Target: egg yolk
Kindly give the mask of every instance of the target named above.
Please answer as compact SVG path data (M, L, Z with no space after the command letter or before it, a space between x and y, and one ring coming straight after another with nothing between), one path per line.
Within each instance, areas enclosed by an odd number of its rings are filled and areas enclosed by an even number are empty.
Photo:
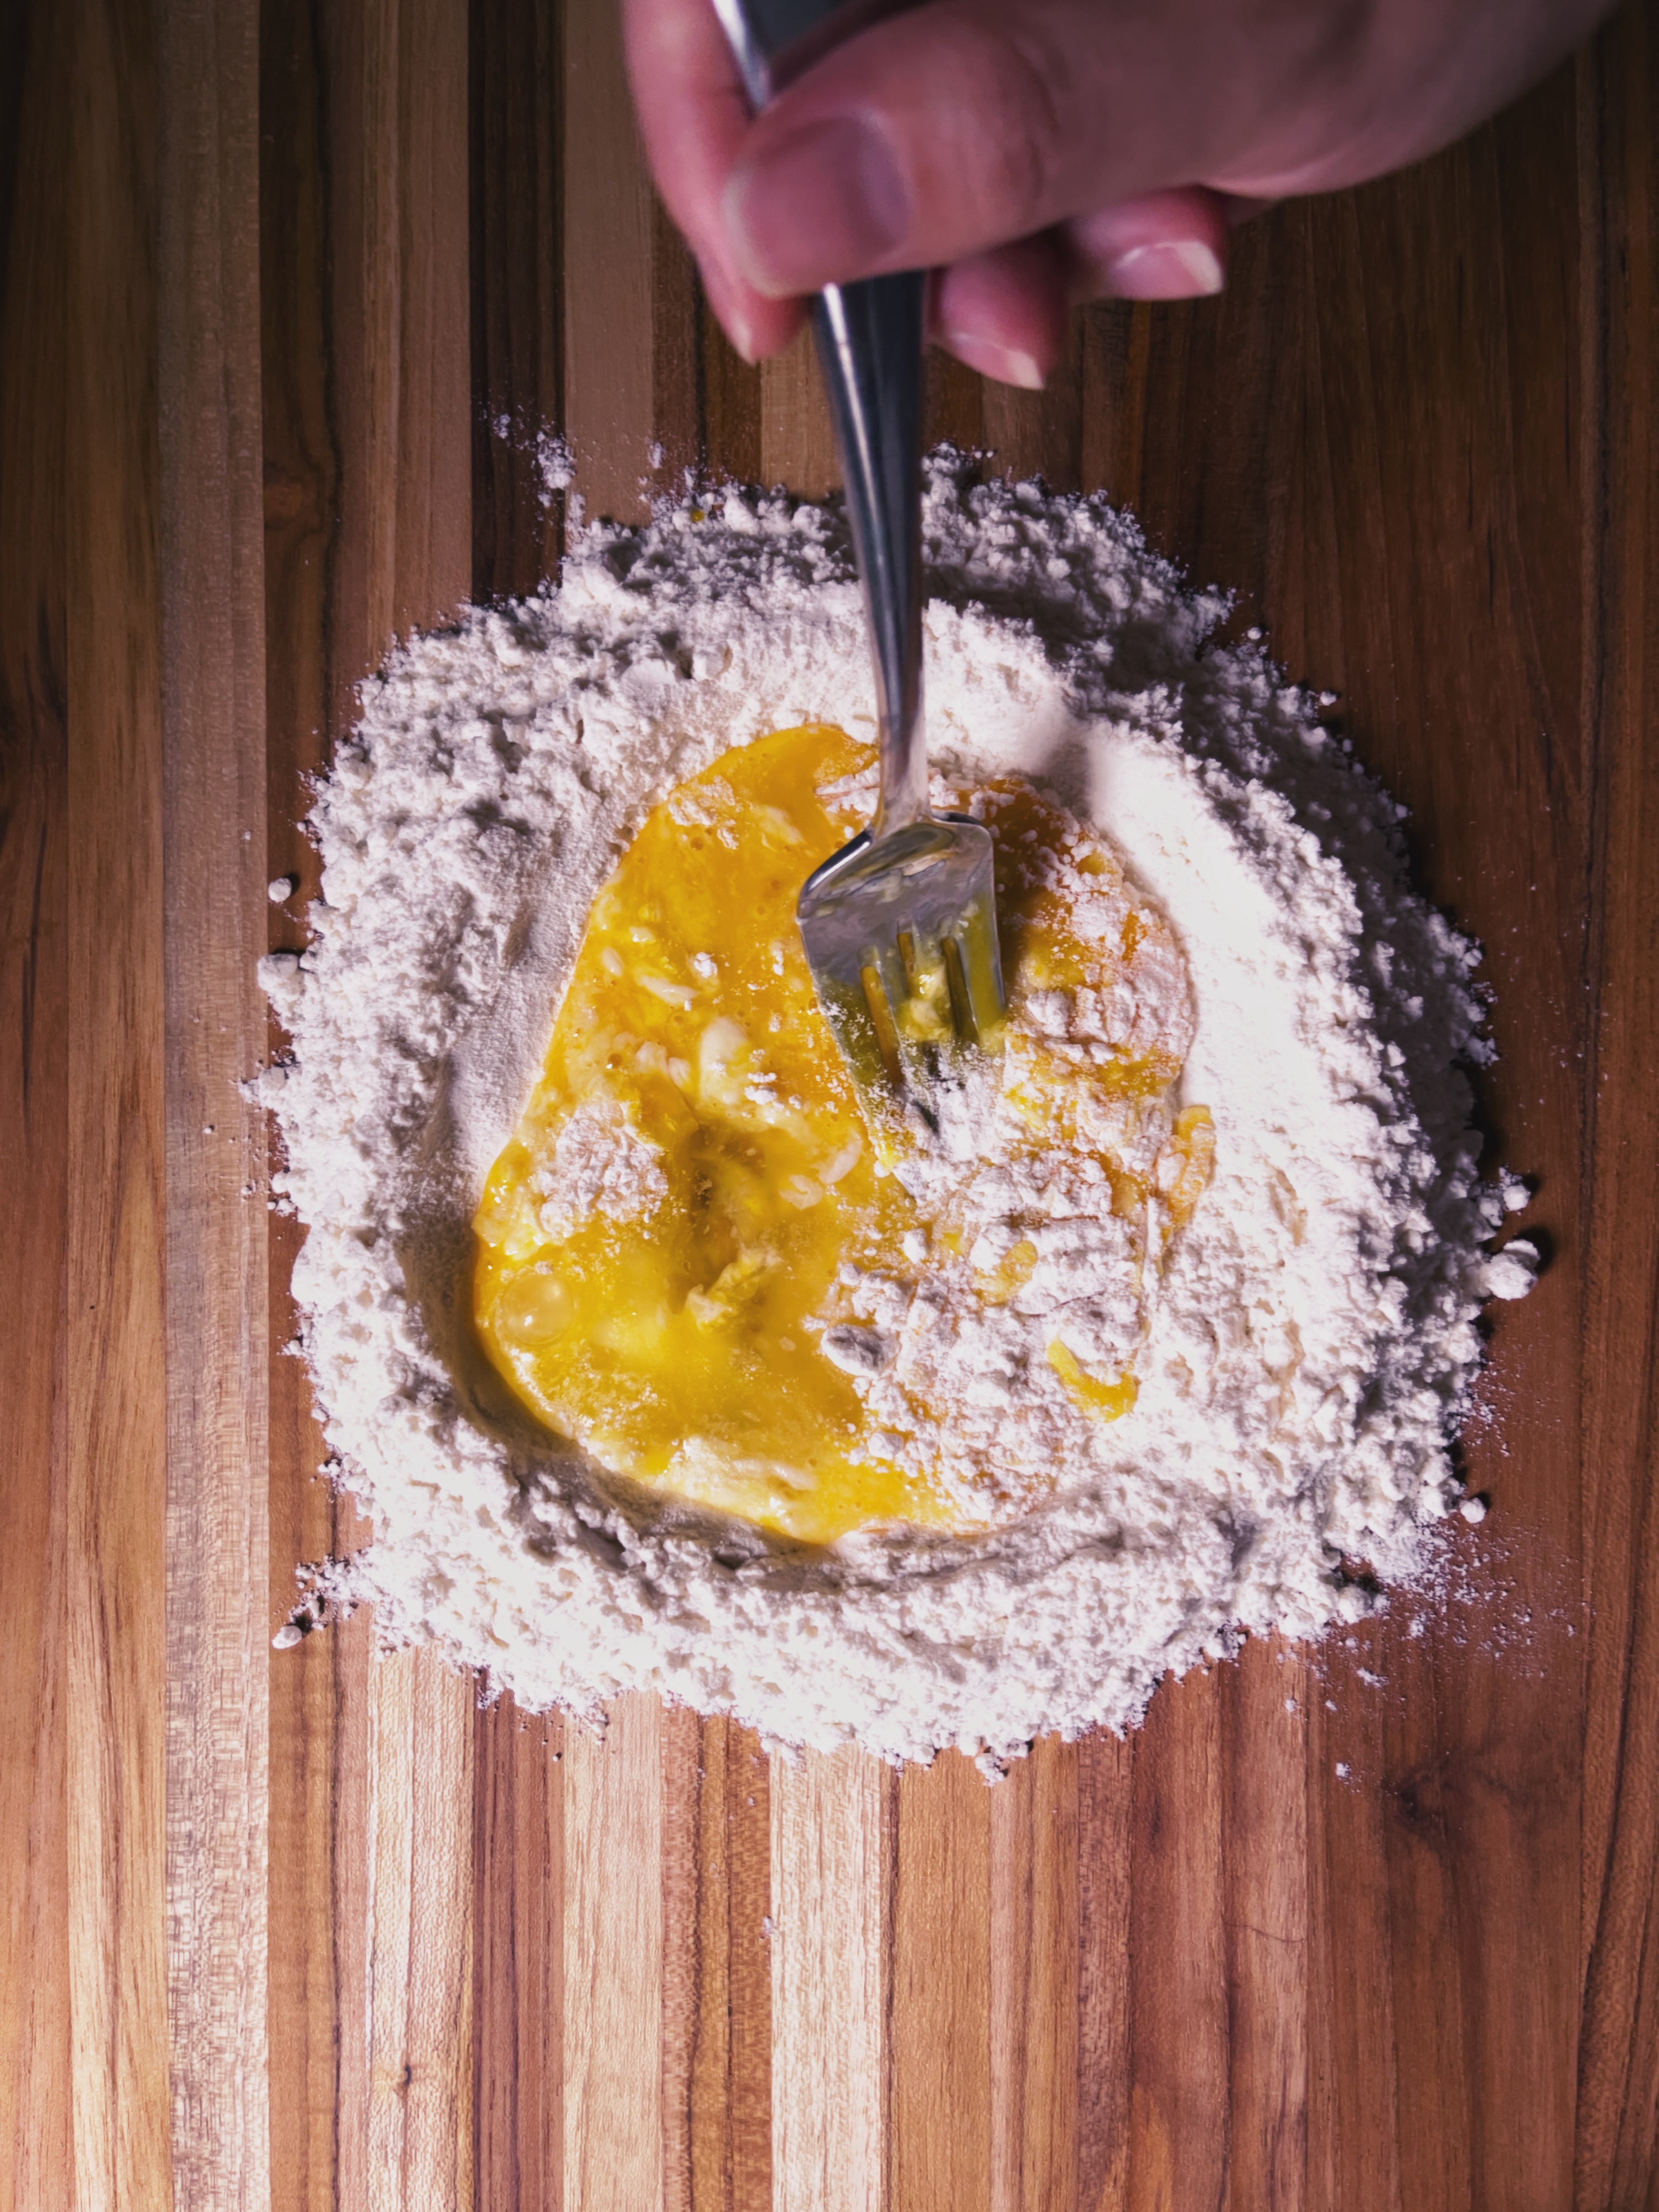
M931 1219L875 1152L849 1075L817 1007L793 915L801 883L855 828L863 811L832 789L868 769L872 751L833 726L780 732L728 752L653 811L594 904L556 1022L541 1080L488 1180L476 1220L475 1322L489 1356L534 1415L617 1474L817 1544L876 1522L961 1530L976 1522L934 1475L887 1456L852 1377L821 1349L823 1312L846 1267L914 1273L918 1229L950 1249L951 1222ZM1131 902L1118 944L1085 944L1068 926L1065 903L1022 859L1067 818L1028 787L1010 783L982 793L980 806L997 840L999 920L1012 998L1128 976L1159 921ZM1180 1077L1180 1063L1157 1046L1082 1067L1015 1025L1003 1091L1037 1150L1087 1144L1090 1094L1164 1099ZM1175 1174L1159 1194L1166 1237L1192 1211L1209 1170L1210 1118L1200 1107L1174 1120ZM1079 1407L1098 1420L1119 1417L1134 1403L1133 1373L1092 1374L1058 1340L1048 1358ZM1114 1211L1145 1212L1149 1184L1097 1147ZM1013 1297L1036 1252L1016 1243L981 1288L987 1303Z

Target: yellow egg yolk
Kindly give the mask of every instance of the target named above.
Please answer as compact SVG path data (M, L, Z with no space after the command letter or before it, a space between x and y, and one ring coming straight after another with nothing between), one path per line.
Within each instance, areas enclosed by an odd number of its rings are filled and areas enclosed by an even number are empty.
M531 1411L612 1472L816 1544L880 1521L963 1530L1000 1516L972 1511L933 1474L886 1456L851 1376L822 1351L823 1311L846 1267L915 1273L918 1230L939 1249L960 1249L950 1219L931 1219L876 1157L850 1079L817 1007L793 915L802 880L848 836L859 817L831 788L867 768L871 750L832 726L781 732L728 752L652 811L594 906L557 1016L541 1080L489 1179L476 1219L475 1321L489 1355ZM1132 900L1116 944L1084 942L1031 857L1070 819L1026 786L1007 783L980 795L997 843L999 919L1011 997L1129 978L1168 926ZM1037 1151L1091 1146L1090 1102L1169 1101L1181 1063L1159 1044L1085 1066L1012 1024L1003 1091ZM1165 1241L1193 1210L1208 1174L1210 1116L1200 1107L1175 1117L1158 1202ZM1119 1417L1134 1403L1133 1373L1092 1374L1063 1341L1047 1356L1079 1407L1097 1419ZM1036 1260L1036 1246L1016 1243L978 1283L988 1305L1013 1299ZM1114 1212L1145 1215L1150 1183L1095 1144ZM1121 872L1098 849L1078 865Z

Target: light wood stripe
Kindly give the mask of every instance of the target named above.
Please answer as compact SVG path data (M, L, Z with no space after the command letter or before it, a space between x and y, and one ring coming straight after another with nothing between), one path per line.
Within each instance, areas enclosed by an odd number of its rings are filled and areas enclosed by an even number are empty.
M565 431L578 467L575 488L589 520L602 514L632 520L642 513L641 481L648 475L656 417L653 368L653 213L648 175L635 125L623 58L619 12L612 0L568 0L563 11L564 355Z
M466 10L464 0L349 0L320 14L323 108L329 131L331 392L342 470L338 538L329 575L328 721L337 738L353 720L355 687L400 633L446 620L469 593L471 559ZM472 2204L472 1683L417 1654L375 1666L361 1632L341 1637L336 1658L333 1734L336 1934L333 1963L341 2069L335 2185L346 2205L439 2212Z
M722 1741L715 1738L705 1752L705 1723L689 1708L665 1708L661 1715L663 1922L662 2079L664 2133L664 2212L696 2212L700 2106L711 2088L722 2105L731 2057L729 1945L704 1917L709 1885L722 1871L726 1810ZM706 1836L713 1849L705 1858L702 1849Z
M265 939L264 575L258 208L258 7L197 0L159 13L161 81L195 93L187 110L175 92L161 110L159 326L166 941L167 1488L167 1869L174 2201L180 2212L268 2205L270 2185L266 2069L267 1547L266 1210L263 1200L264 1118L241 1088L261 1059L265 1021L253 973Z
M368 2008L368 2201L371 2212L457 2212L472 2203L471 1927L473 1716L470 1686L431 1653L413 1651L375 1664L370 1683L368 1755L374 1796Z
M680 2201L690 2152L689 2081L693 2055L673 2038L684 2008L683 1943L676 1945L671 1997L665 1944L665 1892L683 1908L695 1883L695 1839L665 1820L666 1768L682 1793L688 1781L684 1716L665 1716L655 1698L630 1694L612 1702L602 1736L573 1720L565 1726L563 1776L562 2202L567 2212L661 2212L670 2185ZM561 19L563 431L577 465L574 492L586 517L639 518L657 423L656 252L653 198L628 94L618 10L607 0L568 0Z
M817 498L838 488L842 479L810 325L784 352L768 360L760 366L760 459L762 482L768 487L781 484L798 495Z
M771 1780L774 2205L776 2212L880 2212L885 2195L889 2036L886 1950L890 1902L893 1778L889 1769L866 1755L848 1750L828 1759L816 1754L774 1761Z
M659 1701L635 1692L614 1701L603 1737L573 1723L566 1727L564 1767L564 2205L567 2212L660 2212L664 2197L664 2120L660 2053L663 2027L663 1742Z

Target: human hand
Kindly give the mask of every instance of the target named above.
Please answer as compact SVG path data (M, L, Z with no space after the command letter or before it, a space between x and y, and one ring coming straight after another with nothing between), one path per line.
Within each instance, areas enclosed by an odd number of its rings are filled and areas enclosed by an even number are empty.
M1039 386L1060 356L1069 306L1093 297L1183 298L1222 289L1230 224L1268 200L1345 186L1406 164L1450 142L1541 75L1606 13L1609 0L934 0L878 21L827 55L753 118L709 0L623 0L629 69L647 146L663 197L696 255L712 307L738 351L752 362L779 349L799 326L803 298L827 284L906 267L939 270L930 313L934 336L969 366L1014 385Z

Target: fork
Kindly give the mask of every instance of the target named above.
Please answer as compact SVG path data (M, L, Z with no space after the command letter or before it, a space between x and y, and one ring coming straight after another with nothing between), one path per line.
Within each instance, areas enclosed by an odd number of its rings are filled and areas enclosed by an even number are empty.
M872 1130L887 1145L908 1122L937 1127L936 1090L974 1052L995 1048L1006 1012L995 911L991 834L966 816L931 811L922 709L921 460L926 274L917 270L826 287L813 304L814 332L845 478L849 526L864 597L878 702L878 800L869 826L811 872L799 895L797 918L819 1004L849 1067ZM870 21L875 10L809 0L714 0L751 101L757 110L838 34Z

